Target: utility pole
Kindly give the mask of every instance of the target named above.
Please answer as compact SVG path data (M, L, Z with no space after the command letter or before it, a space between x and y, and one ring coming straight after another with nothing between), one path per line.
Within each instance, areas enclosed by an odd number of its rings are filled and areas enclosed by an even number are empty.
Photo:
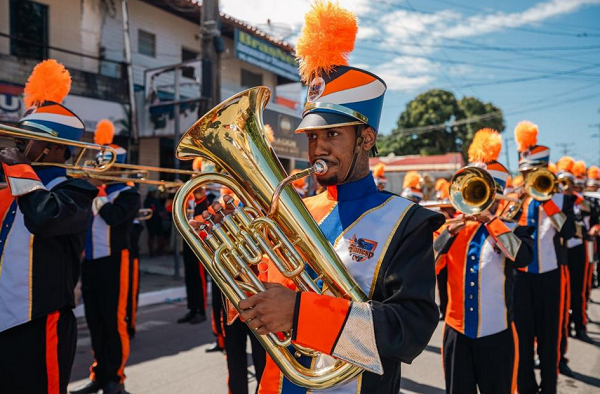
M511 137L505 137L505 141L504 145L506 160L506 166L511 174L512 174L511 170L510 161L510 152L509 154L510 148L510 143L515 140Z
M564 156L568 156L569 154L570 148L574 146L574 143L572 142L568 143L557 143L556 145L562 148L562 155Z
M121 0L122 10L122 18L126 67L128 86L128 94L130 109L129 116L130 130L128 152L129 163L137 163L139 160L139 138L137 112L135 97L133 75L131 41L130 36L128 6L127 0Z
M595 123L597 124L589 124L588 126L591 128L596 128L598 129L598 133L592 135L592 137L597 138L598 138L600 142L600 123ZM598 163L600 166L600 155L599 155L597 164ZM599 111L600 113L600 110Z
M201 102L205 105L199 105L199 116L202 116L221 101L220 92L221 88L220 67L220 55L215 44L217 39L221 36L220 27L219 0L203 0L201 7L201 26L202 46L201 50L202 64L202 72L201 97L208 99Z

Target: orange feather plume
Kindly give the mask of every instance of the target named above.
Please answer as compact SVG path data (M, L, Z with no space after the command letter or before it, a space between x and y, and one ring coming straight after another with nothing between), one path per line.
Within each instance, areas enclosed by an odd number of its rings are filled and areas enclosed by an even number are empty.
M408 188L413 188L419 187L419 182L420 184L421 179L420 175L415 171L408 171L405 175L403 182L403 189Z
M450 183L448 182L446 182L441 188L439 191L439 199L442 200L448 200L449 198L449 189Z
M521 152L525 151L529 149L537 144L537 138L539 130L537 125L529 121L525 120L518 123L514 129L514 133L518 151Z
M373 176L377 178L381 178L384 177L385 171L385 164L381 162L377 164L376 164L373 171Z
M580 160L575 162L571 170L572 174L576 177L584 177L586 173L586 165L584 161Z
M480 162L489 163L497 160L502 147L502 142L501 135L495 130L488 128L484 128L476 132L472 142L468 150L469 162Z
M548 166L548 170L555 174L558 172L556 164L549 162Z
M516 188L522 186L524 182L524 179L522 175L516 175L512 181L513 187Z
M94 143L101 145L108 145L113 142L114 134L115 130L112 122L106 119L98 121L94 135Z
M596 180L600 179L600 168L596 166L592 166L588 168L587 172L587 176L589 179L593 179Z
M441 191L444 186L449 184L447 180L443 178L440 178L436 180L435 185L435 191Z
M60 104L69 93L71 85L71 77L69 72L63 65L52 59L49 59L37 64L34 68L26 83L24 90L24 100L27 108L39 105L47 101L52 101Z
M337 66L348 64L348 58L354 47L358 30L358 21L355 14L336 3L324 0L317 0L312 6L311 10L305 15L305 22L296 46L296 55L300 62L299 72L303 82L308 83L316 76L322 72L329 73Z
M274 139L274 133L272 128L269 124L265 124L264 127L267 138L269 142L269 143L273 143Z
M509 175L506 182L506 188L512 188L513 186L512 177Z
M557 164L557 169L558 171L571 172L574 164L575 164L575 162L573 158L566 156L564 156L557 161L556 166Z
M192 164L192 168L194 171L201 172L202 168L203 159L200 157L198 157L194 159Z

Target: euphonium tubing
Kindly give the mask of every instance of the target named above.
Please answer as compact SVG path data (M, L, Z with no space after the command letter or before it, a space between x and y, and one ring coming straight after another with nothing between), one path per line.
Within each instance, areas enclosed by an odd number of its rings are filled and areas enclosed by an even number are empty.
M329 294L364 303L368 298L351 276L293 188L279 186L286 178L285 172L267 140L262 121L262 112L268 101L270 93L267 87L257 87L240 93L223 102L197 121L180 140L177 149L177 157L186 160L203 157L218 164L231 175L204 173L184 184L176 194L173 206L173 216L176 227L224 294L236 308L240 300L265 289L252 270L266 255L278 270L296 284L299 290L322 293L315 280L321 279ZM295 359L298 354L318 356L317 352L291 344L291 332L279 336L273 333L268 335L255 335L280 369L292 383L313 390L329 388L343 384L357 377L364 369L339 360L321 369L306 368ZM230 188L243 204L214 227L211 235L202 240L187 219L186 197L198 187L216 183ZM306 265L310 266L319 278L313 279L305 270ZM311 167L308 172L319 170Z

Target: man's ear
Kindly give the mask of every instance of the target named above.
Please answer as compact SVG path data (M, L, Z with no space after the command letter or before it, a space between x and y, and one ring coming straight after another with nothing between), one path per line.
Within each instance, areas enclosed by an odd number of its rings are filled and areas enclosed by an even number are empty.
M373 128L369 126L365 126L362 130L361 135L363 139L363 142L362 147L365 151L369 152L375 146L377 137L377 134Z

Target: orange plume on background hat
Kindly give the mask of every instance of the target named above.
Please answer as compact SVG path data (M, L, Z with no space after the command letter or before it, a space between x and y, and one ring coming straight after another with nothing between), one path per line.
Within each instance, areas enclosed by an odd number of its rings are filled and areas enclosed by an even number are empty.
M516 188L522 186L524 182L524 179L522 175L516 175L512 181L512 184L514 188Z
M265 124L264 127L267 138L269 142L269 143L273 143L274 139L274 132L272 128L269 124Z
M537 144L537 139L539 130L537 125L527 120L525 120L518 123L514 129L514 133L518 151L521 152L525 151L529 149Z
M574 176L578 178L581 177L585 177L586 173L586 165L584 161L580 160L581 161L576 161L573 165L571 171Z
M373 172L373 176L377 178L381 178L384 177L385 171L385 164L381 162L375 165Z
M558 171L569 172L571 172L574 164L575 164L575 160L573 158L566 156L564 156L558 160L556 164L557 168Z
M449 198L449 189L450 183L448 182L446 182L441 188L439 191L439 196L437 197L441 200L448 200Z
M589 179L600 180L600 168L596 166L592 166L588 168L587 172L587 176Z
M502 141L500 133L490 128L483 128L476 132L472 142L468 150L468 157L470 162L478 162L489 163L497 160L502 147Z
M198 157L194 159L192 164L192 168L194 171L201 172L202 168L203 159L200 157Z
M356 15L350 11L343 8L338 4L330 1L317 0L312 6L311 10L305 15L305 22L296 45L296 55L300 62L299 72L303 82L308 83L322 72L328 73L332 71L335 66L348 65L348 58L354 47L358 30L358 21Z
M440 178L436 180L435 185L435 191L441 191L443 187L444 187L450 183L445 179L444 178Z
M507 178L506 184L506 188L512 188L513 186L512 176L511 178L510 174Z
M64 66L53 59L49 59L37 64L28 79L24 89L24 101L27 108L39 105L47 101L51 101L60 104L69 93L71 85L71 77L69 72Z
M421 179L420 175L415 171L409 171L405 174L403 182L403 189L410 188L418 188L420 183Z
M107 119L103 119L98 122L94 134L94 143L101 145L110 145L113 141L115 129L113 123Z
M548 170L555 174L557 174L558 171L557 168L556 164L552 163L551 161L548 165Z

